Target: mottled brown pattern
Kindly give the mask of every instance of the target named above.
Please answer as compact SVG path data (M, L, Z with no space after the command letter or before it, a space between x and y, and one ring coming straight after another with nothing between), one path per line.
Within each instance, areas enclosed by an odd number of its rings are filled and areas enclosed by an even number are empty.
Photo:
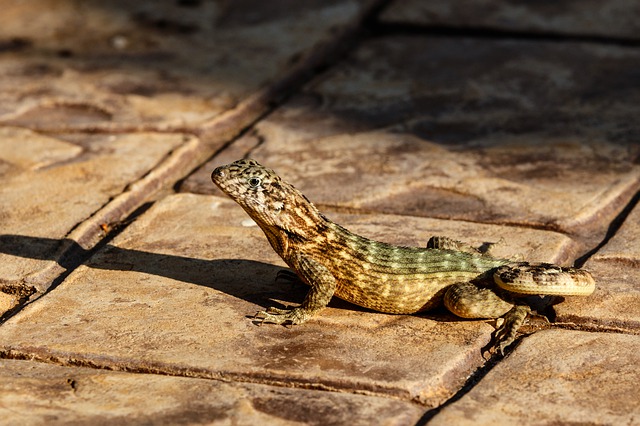
M547 263L531 264L524 262L519 262L499 267L495 272L494 279L498 286L505 290L521 294L571 295L589 295L595 290L595 283L591 275L586 271L575 268L566 268Z
M452 313L465 318L490 318L505 317L505 322L496 334L500 351L512 343L529 310L516 296L529 294L586 295L592 293L595 283L588 272L573 268L563 268L549 264L532 264L495 258L479 252L463 243L444 237L433 237L426 248L395 246L361 237L330 221L301 193L271 170L253 160L245 159L215 169L211 176L214 183L239 204L262 229L274 249L301 280L312 287L300 306L292 309L271 308L259 314L263 322L301 324L325 307L334 295L357 305L387 313L408 314L431 309L443 303Z

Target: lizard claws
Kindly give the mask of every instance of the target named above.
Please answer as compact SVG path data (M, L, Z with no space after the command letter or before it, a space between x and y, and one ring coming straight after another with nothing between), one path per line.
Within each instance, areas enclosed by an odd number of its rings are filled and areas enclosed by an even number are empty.
M253 319L254 324L261 326L264 322L264 318L259 315L261 315L263 311L257 311L254 315L253 317L249 317Z
M531 312L530 306L524 305L516 305L506 314L505 314L503 323L496 329L494 338L496 343L496 348L500 355L504 357L504 350L516 340L517 331Z
M266 310L257 312L254 318L259 325L266 323L279 324L288 324L295 325L303 323L307 320L309 315L303 310L299 308L285 309L270 307Z

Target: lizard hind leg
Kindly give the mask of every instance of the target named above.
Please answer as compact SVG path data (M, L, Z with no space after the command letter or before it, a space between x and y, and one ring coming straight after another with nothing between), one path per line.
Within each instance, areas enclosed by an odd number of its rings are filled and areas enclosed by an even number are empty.
M489 288L482 288L470 282L461 282L452 285L447 290L444 296L444 305L449 311L462 318L497 318L503 316L513 307L512 303L498 296L495 291Z
M504 355L504 349L510 345L515 339L517 331L524 322L527 316L531 311L530 307L526 305L515 305L504 317L504 323L495 331L495 339L498 351L502 355Z
M503 354L505 348L514 342L517 331L531 311L527 305L517 305L502 298L492 288L482 288L470 282L463 282L451 285L444 296L444 305L452 313L463 318L495 318L504 317L504 322L495 332L495 343L499 353Z

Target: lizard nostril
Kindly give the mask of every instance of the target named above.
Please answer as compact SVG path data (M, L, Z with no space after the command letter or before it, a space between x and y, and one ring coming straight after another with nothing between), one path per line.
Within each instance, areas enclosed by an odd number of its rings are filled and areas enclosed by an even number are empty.
M217 167L219 168L214 169L211 175L211 178L213 182L215 182L220 179L223 179L225 176L225 172L223 168L221 167Z

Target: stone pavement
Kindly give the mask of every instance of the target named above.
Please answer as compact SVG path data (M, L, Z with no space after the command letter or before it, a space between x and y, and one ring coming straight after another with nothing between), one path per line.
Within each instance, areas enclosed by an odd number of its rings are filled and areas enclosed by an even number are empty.
M0 313L0 424L337 424L627 424L640 423L640 175L640 5L626 0L573 2L470 1L440 2L360 0L289 2L177 0L156 2L35 0L0 0ZM335 299L319 316L299 327L256 326L249 316L269 305L300 303L306 291L301 285L274 280L283 263L244 212L212 186L208 175L215 166L249 156L277 170L335 221L367 237L397 244L423 246L431 235L447 235L476 245L503 240L495 249L496 255L585 266L597 279L597 290L590 298L568 297L546 312L552 323L530 320L514 349L504 359L487 353L495 321L463 321L441 310L413 316L381 315Z

